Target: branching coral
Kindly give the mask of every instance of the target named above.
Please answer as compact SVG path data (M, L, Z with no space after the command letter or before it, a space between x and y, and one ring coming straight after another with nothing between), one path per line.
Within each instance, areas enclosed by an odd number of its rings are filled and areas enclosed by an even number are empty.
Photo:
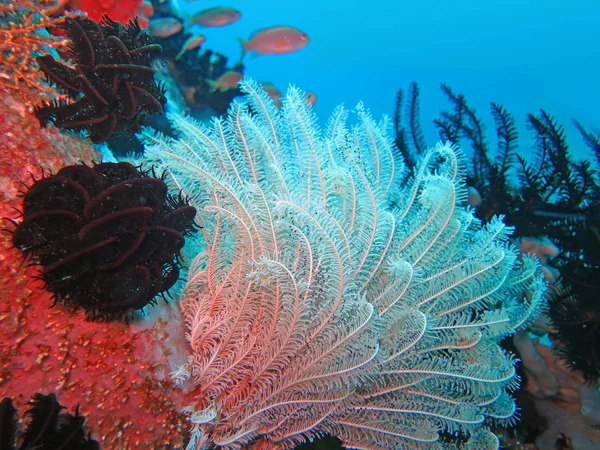
M42 53L47 53L51 49L65 49L69 41L63 38L49 35L45 29L58 26L65 21L69 14L57 17L50 17L49 13L54 5L54 0L0 0L0 88L18 90L23 83L30 88L35 87L37 92L45 94L51 98L57 97L56 92L41 82L43 78L38 70L35 57Z
M321 132L303 93L291 87L280 111L256 82L244 81L241 85L247 96L247 103L234 102L226 121L217 119L210 129L183 117L172 116L180 141L148 135L150 157L169 171L171 183L182 187L199 211L207 249L193 261L181 304L188 326L187 336L192 352L187 364L174 375L180 384L191 378L195 403L185 409L193 425L191 448L227 448L285 449L328 432L340 438L348 448L391 449L422 449L457 448L440 435L462 434L468 441L463 448L483 449L498 448L498 439L487 426L514 421L515 406L509 392L517 386L513 356L500 348L498 340L524 325L542 304L546 286L537 261L519 255L506 241L510 232L498 218L484 228L462 204L466 195L461 152L454 146L440 144L426 152L404 189L396 189L404 168L384 130L361 104L356 107L358 124L348 128L348 112L341 107L335 111L325 132ZM386 208L392 199L397 207Z

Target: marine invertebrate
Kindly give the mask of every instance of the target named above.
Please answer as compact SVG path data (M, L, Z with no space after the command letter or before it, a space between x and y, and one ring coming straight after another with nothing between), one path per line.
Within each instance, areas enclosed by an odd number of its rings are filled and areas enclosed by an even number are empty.
M85 418L79 415L79 407L75 411L75 415L61 412L64 407L59 404L54 393L46 395L37 392L29 403L30 407L25 414L29 421L22 435L18 449L39 449L60 448L66 450L99 450L100 446L98 442L92 439L89 433L86 438ZM0 403L0 448L15 449L15 441L18 422L16 411L10 398L6 397Z
M576 161L564 130L560 123L546 111L528 115L527 124L534 138L534 145L525 151L533 157L524 159L514 117L499 104L491 103L497 144L487 135L484 121L468 103L465 96L441 85L450 102L451 110L443 112L434 122L442 138L471 146L473 157L467 181L481 193L481 202L475 214L485 222L495 214L505 215L505 221L515 226L515 235L520 237L522 252L536 252L543 262L553 257L543 269L553 285L545 314L533 324L536 333L548 334L553 345L551 349L541 344L534 345L531 336L521 332L513 341L519 356L523 361L524 389L520 399L535 405L527 416L525 407L520 434L529 423L536 422L536 414L548 419L533 432L527 432L526 442L538 442L539 448L547 448L560 430L575 447L592 435L587 446L600 441L596 428L598 419L588 419L597 415L599 396L589 394L597 390L600 371L600 310L597 297L600 268L599 212L600 188L597 166L600 161L600 136L587 130L577 122L584 144L591 149L596 161ZM402 154L412 165L425 146L419 122L419 88L414 82L408 91L408 102L404 101L404 93L400 90L396 112L396 141ZM569 368L574 372L566 377L565 369Z
M228 59L223 55L208 49L199 54L196 50L187 51L178 57L182 49L191 35L183 32L179 32L166 38L155 36L155 41L162 46L162 57L165 61L166 73L159 72L156 76L167 86L169 93L178 105L195 116L209 117L215 114L223 117L234 98L241 96L241 92L237 87L226 90L215 90L211 88L212 83L228 71L234 70L243 73L244 68L241 64L237 64L233 67L228 67ZM105 142L114 154L123 156L130 152L142 154L144 150L142 143L135 135L121 135ZM161 114L152 114L145 121L145 125L153 128L165 134L172 134L168 120Z
M101 441L103 450L138 450L142 448L182 448L187 432L185 418L179 416L181 392L173 392L169 382L159 380L160 372L168 373L170 351L178 346L169 342L175 339L183 341L174 302L150 310L143 320L127 321L90 321L83 309L74 312L69 308L58 307L48 308L53 302L52 295L36 277L40 268L24 263L21 251L13 247L11 234L0 231L0 399L12 396L14 405L21 413L29 408L26 402L37 392L55 392L60 402L70 407L78 404L93 437ZM86 163L90 166L100 158L92 142L77 135L62 133L52 126L41 130L38 120L24 107L22 97L14 90L0 96L0 217L10 217L18 221L22 200L18 192L31 183L31 172L37 179L48 173L56 173L66 165ZM0 228L13 228L4 220ZM151 320L151 326L142 326Z
M205 50L200 54L196 51L191 51L180 54L182 48L192 34L180 32L166 38L155 38L163 47L164 56L167 61L167 68L169 72L186 103L192 110L196 109L202 111L208 110L218 115L225 115L232 101L243 93L237 88L222 91L212 89L212 83L226 73L232 71L244 74L244 66L240 63L228 67L228 58L220 53L216 53L209 49Z
M181 187L198 209L207 249L193 261L181 300L191 352L188 362L173 375L178 383L192 383L194 402L185 409L193 425L191 448L289 448L327 432L340 438L348 448L390 449L441 448L441 433L462 434L469 440L465 448L498 448L498 438L486 428L492 423L511 423L516 409L509 393L517 384L513 356L499 347L498 340L524 325L542 304L546 286L537 262L526 256L519 260L517 250L506 242L510 232L498 218L485 227L461 204L466 196L460 150L449 144L440 144L426 152L406 187L396 189L403 170L389 139L362 104L356 107L358 123L349 129L346 123L349 113L341 107L335 111L325 132L321 132L303 93L291 87L280 111L256 82L243 81L247 102L233 104L226 121L215 119L212 128L172 115L179 141L148 135L148 156L170 172L168 180ZM386 207L392 199L397 207Z
M579 370L588 381L595 383L600 375L600 311L596 296L600 271L600 242L598 231L600 227L600 180L592 162L588 160L577 161L573 158L566 134L562 126L546 111L528 115L527 124L534 137L534 147L527 151L534 157L527 159L519 151L519 138L514 117L501 104L491 103L491 112L496 129L497 144L495 153L485 132L484 121L468 103L464 95L456 93L443 84L442 89L449 99L452 109L444 112L434 122L442 139L446 139L456 144L467 142L472 149L473 157L466 181L481 194L482 201L476 210L477 217L486 222L495 215L502 214L508 224L515 227L515 236L527 238L545 236L560 250L560 254L554 258L548 276L561 282L550 297L548 313L554 328L552 339L558 344L555 348L571 368ZM396 114L396 141L401 153L409 163L414 164L417 156L426 149L419 121L419 89L414 82L408 92L408 102L403 106L403 91L399 93ZM596 159L596 167L600 162L600 136L589 131L576 122L585 145L591 149ZM408 125L403 125L402 110L405 106ZM515 171L517 178L508 175L510 171Z
M13 244L36 264L42 266L40 277L57 300L71 306L84 308L93 316L118 317L141 308L155 301L155 297L168 291L177 282L179 275L178 257L186 236L194 230L195 209L187 204L182 198L170 195L164 182L140 171L128 163L104 163L90 167L83 165L66 166L55 175L36 180L23 195L22 220L13 232Z
M49 35L44 29L51 27L55 27L63 23L67 16L50 17L49 12L54 2L50 0L0 0L0 88L10 89L18 92L20 87L24 85L29 88L34 88L38 95L42 93L53 98L58 95L42 82L35 59L38 54L46 53L52 49L61 49L66 48L68 41L63 38Z
M91 19L68 18L63 25L69 35L71 55L75 66L71 67L57 60L52 55L44 55L36 59L45 75L69 96L69 100L56 102L45 102L36 107L35 113L43 127L49 122L60 128L86 131L94 143L103 142L117 134L138 131L146 115L155 112L162 112L166 99L162 87L154 81L154 70L151 66L152 60L161 54L161 47L153 42L150 36L140 28L135 18L124 27L106 17L99 25Z

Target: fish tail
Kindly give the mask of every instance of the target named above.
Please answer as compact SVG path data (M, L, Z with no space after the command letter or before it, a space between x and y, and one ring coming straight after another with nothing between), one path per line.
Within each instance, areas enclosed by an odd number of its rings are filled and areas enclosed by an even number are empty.
M215 81L210 79L206 79L205 81L209 86L209 93L213 93L213 92L217 91L217 88L215 88Z
M247 41L239 37L237 39L239 40L242 47L242 53L240 58L240 62L242 62L247 53L250 49L249 48L249 41Z
M182 19L183 25L182 23L183 27L184 28L186 29L194 25L194 19L192 15L185 13L180 16Z

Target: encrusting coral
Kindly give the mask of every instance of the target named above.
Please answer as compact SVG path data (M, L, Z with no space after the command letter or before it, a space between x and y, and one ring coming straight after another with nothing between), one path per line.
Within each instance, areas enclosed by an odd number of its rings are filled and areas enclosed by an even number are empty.
M151 310L152 323L143 327L138 321L122 322L89 322L83 310L73 312L59 305L52 307L52 294L45 290L42 282L36 279L40 269L24 263L19 250L13 247L11 234L3 230L0 234L0 398L11 397L16 408L21 411L27 409L27 403L36 392L54 392L60 404L80 407L80 412L92 428L92 434L101 444L103 450L131 450L143 448L182 448L185 437L186 424L179 414L182 403L177 391L171 391L172 384L165 377L175 350L186 343L176 324L179 316L172 303ZM21 199L17 193L31 183L31 177L40 178L45 174L58 172L64 165L85 163L91 165L101 157L90 142L72 134L62 134L54 127L41 129L38 121L18 93L12 91L0 97L0 217L18 220ZM24 93L26 98L35 98L34 90ZM3 221L1 228L12 228L9 222Z
M422 156L409 183L399 186L404 166L385 131L385 123L377 124L361 104L356 109L358 124L347 128L348 111L338 107L322 133L303 93L290 87L281 112L256 82L242 81L246 103L234 102L226 120L215 119L210 128L178 116L171 116L180 140L147 134L148 158L169 172L168 182L181 188L197 210L207 250L194 259L181 300L191 351L188 361L174 373L175 381L189 389L194 402L184 409L192 424L192 439L188 448L261 449L288 448L327 433L339 437L348 448L391 449L498 448L498 439L488 428L492 423L508 424L515 420L515 405L509 393L518 386L513 357L498 345L499 340L524 326L541 305L547 288L537 260L523 256L507 242L510 231L498 218L483 227L467 207L461 154L455 146L438 144ZM447 439L454 434L467 438L462 444Z

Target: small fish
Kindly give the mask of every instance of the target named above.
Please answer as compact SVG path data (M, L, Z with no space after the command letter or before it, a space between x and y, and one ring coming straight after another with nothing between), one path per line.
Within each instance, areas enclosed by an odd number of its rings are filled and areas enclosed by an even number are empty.
M220 92L235 88L239 82L244 77L241 73L233 71L229 71L221 75L216 81L208 81L211 86L211 91L220 91Z
M182 47L180 51L175 58L176 62L188 51L199 47L206 41L206 37L203 35L195 35L197 36L192 36L186 40Z
M467 204L473 208L475 208L479 207L482 203L482 199L481 195L477 189L471 186L467 186L467 191L468 195Z
M142 7L141 14L147 18L148 18L152 17L154 13L154 9L152 4L149 0L144 0Z
M150 33L160 37L165 38L174 35L182 30L182 23L178 20L171 17L166 17L168 18L154 19L150 21L148 29Z
M247 41L240 38L238 38L242 45L242 60L247 53L251 51L255 52L255 57L268 54L284 54L296 51L301 49L307 45L309 41L308 35L297 29L289 26L273 26L275 27L264 28L253 33Z
M228 7L214 7L199 12L193 15L188 17L192 24L197 24L206 27L217 27L229 25L237 21L241 18L241 14L238 10Z
M306 97L307 103L312 106L313 105L316 103L317 98L315 94L311 92L307 92Z
M278 109L280 109L282 105L281 101L282 93L270 82L261 82L262 87L269 96L273 101Z

